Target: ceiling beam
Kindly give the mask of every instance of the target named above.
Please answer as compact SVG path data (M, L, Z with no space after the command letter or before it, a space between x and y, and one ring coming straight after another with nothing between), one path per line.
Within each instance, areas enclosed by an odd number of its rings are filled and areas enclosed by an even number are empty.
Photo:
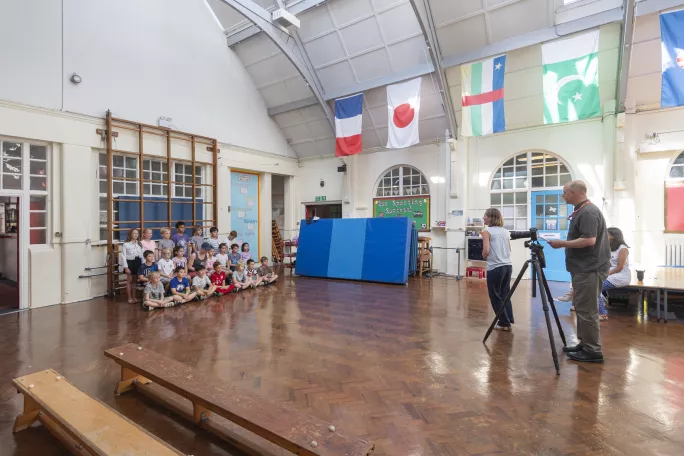
M444 71L442 67L442 58L432 13L430 7L429 0L410 0L415 16L419 23L430 57L434 69L438 87L441 97L444 110L446 114L451 134L453 138L457 137L458 127L450 94L448 88Z
M312 67L304 49L300 47L302 41L295 39L289 39L292 37L279 26L271 22L270 15L267 11L251 0L220 0L249 20L266 34L296 68L308 85L324 111L333 131L335 128L334 116L331 108L326 102L324 96L322 87L315 72ZM280 38L284 35L287 37L287 42Z
M268 108L268 116L274 116L286 112L318 104L318 101L315 96L291 102Z
M226 34L228 46L231 47L252 36L258 34L261 30L255 24L250 24L238 30L228 29L224 32ZM286 10L296 16L325 3L328 0L302 0L298 2L289 2L290 6Z
M624 0L623 7L624 13L622 27L620 54L620 62L618 72L617 102L616 109L620 112L624 112L625 108L625 103L627 91L627 87L632 50L634 32L635 26L636 0Z

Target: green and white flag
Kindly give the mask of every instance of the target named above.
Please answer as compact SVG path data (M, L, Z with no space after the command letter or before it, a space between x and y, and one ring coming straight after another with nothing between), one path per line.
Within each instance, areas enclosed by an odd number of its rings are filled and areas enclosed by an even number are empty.
M601 115L598 79L598 66L599 30L596 30L569 38L542 44L544 107L544 124L551 124L578 120Z

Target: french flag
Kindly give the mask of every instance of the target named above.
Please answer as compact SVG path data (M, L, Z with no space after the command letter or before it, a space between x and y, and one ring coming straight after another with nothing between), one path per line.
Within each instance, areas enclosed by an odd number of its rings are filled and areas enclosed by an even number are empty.
M362 149L362 116L363 94L359 94L348 97L335 100L335 116L336 138L336 156L340 157L352 155L360 153Z

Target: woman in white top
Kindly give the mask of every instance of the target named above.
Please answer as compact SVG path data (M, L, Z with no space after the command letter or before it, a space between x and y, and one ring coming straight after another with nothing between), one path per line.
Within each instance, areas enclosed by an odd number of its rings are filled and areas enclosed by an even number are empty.
M512 270L512 264L510 258L510 238L508 230L503 228L504 220L499 210L494 208L486 209L483 219L487 227L481 234L483 241L483 257L487 262L487 284L490 300L494 311L498 312L504 304L504 299L509 295ZM505 311L500 315L499 320L494 329L505 331L511 331L511 325L514 321L511 303L509 299L505 304Z
M607 294L607 290L626 286L630 284L631 280L631 272L629 266L629 246L625 243L622 231L618 228L610 226L607 230L611 253L610 268L609 275L604 282L602 292L599 296L599 320L604 321L608 319L608 312L605 306L604 299L604 294Z
M135 303L133 288L133 284L142 263L143 255L143 249L139 237L139 231L133 228L128 231L126 242L122 246L121 252L119 258L120 271L126 273L127 278L126 289L129 303Z

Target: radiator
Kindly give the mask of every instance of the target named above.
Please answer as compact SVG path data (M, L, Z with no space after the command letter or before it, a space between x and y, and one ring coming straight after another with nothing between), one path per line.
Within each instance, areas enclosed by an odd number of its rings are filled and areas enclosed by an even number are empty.
M667 240L665 246L665 266L684 266L684 241L679 241Z

